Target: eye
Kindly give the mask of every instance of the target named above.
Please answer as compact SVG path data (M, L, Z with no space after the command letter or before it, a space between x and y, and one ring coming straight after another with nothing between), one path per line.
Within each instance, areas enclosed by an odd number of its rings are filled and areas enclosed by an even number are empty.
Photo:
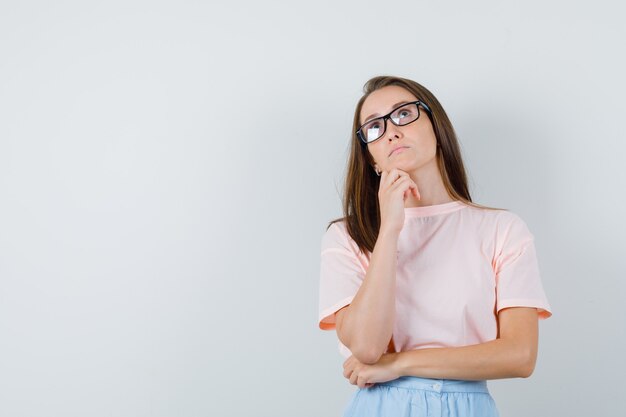
M366 138L367 136L368 140L374 140L378 138L380 134L379 132L380 132L378 128L369 128L367 131Z
M381 129L382 127L381 120L379 119L375 119L371 121L366 123L363 127L363 130L366 131L372 129Z
M412 118L416 116L417 109L416 106L412 105L410 106L404 107L398 110L397 114L399 118Z

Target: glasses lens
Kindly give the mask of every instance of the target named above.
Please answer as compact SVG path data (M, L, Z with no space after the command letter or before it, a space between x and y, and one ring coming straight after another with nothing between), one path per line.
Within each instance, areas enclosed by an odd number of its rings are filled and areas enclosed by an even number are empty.
M361 135L368 143L373 141L381 137L384 132L384 123L382 118L377 118L379 119L374 119L368 122L361 127Z
M417 103L412 103L401 107L395 110L390 116L390 117L395 124L400 126L405 125L414 121L419 117L419 112Z

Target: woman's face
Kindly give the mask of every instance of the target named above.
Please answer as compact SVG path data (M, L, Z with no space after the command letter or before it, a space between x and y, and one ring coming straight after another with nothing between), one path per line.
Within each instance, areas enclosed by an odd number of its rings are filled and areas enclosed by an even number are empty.
M420 106L420 114L419 119L405 126L395 126L391 121L387 119L385 132L381 138L367 145L369 151L375 162L375 166L378 171L388 171L394 167L406 172L416 172L422 167L431 163L436 164L437 141L429 118L424 108ZM397 86L387 86L373 92L364 101L360 114L360 125L373 118L387 114L397 107L404 103L419 100L414 95L404 88ZM401 146L401 150L393 150Z

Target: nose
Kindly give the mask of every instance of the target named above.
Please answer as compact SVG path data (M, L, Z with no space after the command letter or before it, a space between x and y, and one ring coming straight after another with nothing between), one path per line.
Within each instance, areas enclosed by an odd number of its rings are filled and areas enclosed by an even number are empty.
M399 127L394 124L388 120L387 119L387 123L385 135L390 142L394 139L398 139L402 137L403 136L402 132Z

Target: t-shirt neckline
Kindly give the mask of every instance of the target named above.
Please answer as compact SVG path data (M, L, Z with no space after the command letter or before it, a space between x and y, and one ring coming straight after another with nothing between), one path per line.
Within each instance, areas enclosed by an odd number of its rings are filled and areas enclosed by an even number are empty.
M404 209L405 213L405 217L424 217L431 216L453 212L467 206L464 203L458 200L455 201L427 206L413 207L409 207Z

